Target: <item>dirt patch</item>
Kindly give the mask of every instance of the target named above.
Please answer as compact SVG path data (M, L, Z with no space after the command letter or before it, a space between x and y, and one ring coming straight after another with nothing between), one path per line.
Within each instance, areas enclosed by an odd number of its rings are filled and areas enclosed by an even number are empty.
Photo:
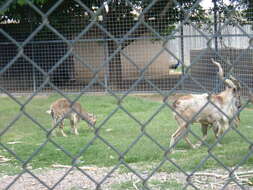
M44 183L44 185L41 183L31 175L27 173L20 176L15 183L11 186L10 190L45 190L49 188L53 188L56 190L69 190L76 189L74 190L92 189L96 189L96 186L101 183L101 189L106 190L112 189L112 186L131 181L134 184L141 182L140 178L136 175L132 173L126 172L122 172L122 170L118 169L111 174L110 173L114 170L112 167L104 168L94 167L94 165L91 169L80 171L76 169L67 168L59 169L52 169L45 171L37 171L33 174ZM175 174L176 173L170 174L164 172L155 173L151 178L153 180L160 181L161 183L171 179L177 180L180 179L185 179L184 175L179 173ZM5 189L17 178L17 174L16 176L3 176L0 180L0 189ZM144 171L138 171L138 174L144 178L147 178L150 172Z
M75 168L67 167L58 169L38 170L33 172L33 174L26 173L18 177L18 175L12 176L4 176L0 178L0 189L5 189L14 181L15 181L9 189L14 190L42 190L50 188L57 190L73 190L96 189L96 185L101 184L101 189L106 190L114 189L111 187L116 184L121 184L126 182L130 182L134 184L140 183L142 180L136 175L118 168L116 169L112 167L100 167L92 166L85 168L81 171ZM216 190L220 189L233 190L238 190L242 188L232 181L225 188L225 185L228 181L228 176L224 170L215 170L202 172L188 179L182 172L156 172L149 178L149 176L152 171L130 165L143 179L150 179L147 183L152 180L159 181L161 184L172 180L184 186L188 180L190 182L196 187L200 189L205 189ZM253 187L249 186L245 177L245 184L241 183L244 181L239 182L244 189L251 190L253 189ZM153 186L150 183L150 189L156 190L160 189L159 185ZM190 186L185 189L196 189ZM250 172L246 172L247 176L249 176ZM32 175L37 176L36 180ZM45 183L44 186L41 182Z

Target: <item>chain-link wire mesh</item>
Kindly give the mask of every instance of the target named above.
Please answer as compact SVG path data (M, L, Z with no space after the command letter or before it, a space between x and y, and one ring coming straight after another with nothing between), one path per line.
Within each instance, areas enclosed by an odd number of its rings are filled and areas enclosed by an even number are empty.
M0 167L5 175L11 169L17 175L7 176L0 176L0 187L4 189L205 189L251 189L253 175L249 168L252 164L252 132L250 107L252 78L252 2L241 0L233 1L169 0L92 0L58 1L36 0L1 0L0 5L0 86L2 97L0 136ZM59 127L62 131L64 119L70 119L73 132L77 133L74 126L82 119L92 126L88 140L75 137L58 137L53 134ZM164 101L152 103L143 100L129 103L129 95L137 92L151 92L157 94ZM91 154L102 160L113 160L110 164L100 163L106 168L85 167L81 160L82 156ZM192 150L180 139L186 139L188 143L187 135L191 136L207 149L201 148ZM33 169L47 166L58 161L69 165L60 165L64 170L37 171ZM96 125L91 115L79 106L84 97L89 110L94 110L98 116ZM40 95L47 92L58 94L47 97L48 105L39 104L35 99L44 99ZM212 128L216 137L216 141L204 139L208 128ZM46 105L53 120L52 127L48 120L42 120L45 110ZM127 126L118 133L114 132L110 139L106 134L118 128L123 122ZM40 140L36 146L30 146L18 141L28 141ZM134 165L135 161L148 163L148 167ZM202 128L191 129L190 124L199 123ZM17 97L16 93L27 93L27 98ZM64 97L64 102L54 102L57 97ZM179 147L186 149L175 153L171 151ZM141 151L134 151L139 144L143 145ZM104 92L102 101L97 92ZM127 144L122 136L130 139ZM110 102L114 102L112 108L108 108ZM20 137L26 132L26 140ZM103 148L97 145L98 140L102 144ZM91 165L97 161L86 161ZM94 93L94 97L89 96L90 91ZM142 156L142 151L150 153ZM119 144L124 144L123 148L119 148ZM118 117L121 112L125 117ZM133 152L131 159L127 156ZM72 92L76 96L68 96ZM54 181L52 176L58 176ZM227 143L231 146L228 151ZM15 171L15 167L22 168ZM128 171L121 171L122 167ZM224 144L219 148L220 143ZM219 66L213 60L217 61Z

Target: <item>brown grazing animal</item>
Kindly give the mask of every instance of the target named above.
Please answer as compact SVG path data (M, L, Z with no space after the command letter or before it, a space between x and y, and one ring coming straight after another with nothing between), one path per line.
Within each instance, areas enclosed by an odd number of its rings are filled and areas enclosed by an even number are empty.
M63 136L67 136L64 132L63 130L64 126L64 119L69 119L72 130L75 135L77 135L79 134L77 130L77 124L81 119L89 123L89 125L95 125L96 121L96 117L94 115L87 112L82 108L80 103L76 102L72 105L71 106L71 102L64 98L61 98L52 103L50 107L50 110L47 111L47 113L51 114L53 120L52 123L52 127L56 127L54 126L59 123L59 127Z
M183 136L185 140L192 148L196 148L197 146L191 143L187 136L187 130L188 126L192 123L200 123L202 127L202 131L204 136L201 140L205 140L207 136L207 126L212 125L216 137L222 135L225 130L229 128L229 124L230 120L237 112L239 108L240 100L239 92L240 86L238 82L233 78L224 80L223 70L220 64L212 59L212 63L216 65L219 69L219 76L226 86L225 90L217 94L212 94L210 95L206 93L202 94L190 94L182 96L175 100L172 106L174 109L174 116L178 124L178 128L175 133L172 134L170 144L171 150L172 152L175 143ZM239 117L235 117L232 123L238 125L239 121Z

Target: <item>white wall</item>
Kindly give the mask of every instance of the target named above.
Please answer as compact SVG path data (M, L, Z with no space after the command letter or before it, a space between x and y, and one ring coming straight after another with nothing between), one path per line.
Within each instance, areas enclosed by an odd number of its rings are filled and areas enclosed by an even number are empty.
M186 65L190 65L190 50L198 50L208 48L208 43L210 44L213 49L214 47L214 40L213 35L209 32L208 32L203 29L199 29L199 31L189 24L188 26L184 26L184 60ZM221 24L221 28L222 40L226 47L238 48L245 49L249 46L249 38L246 34L253 34L253 32L250 25L246 25L241 27L222 25ZM175 53L176 56L180 58L181 56L181 45L179 33L177 33L175 39L170 40L167 44L168 49ZM220 38L218 41L219 45L221 43Z

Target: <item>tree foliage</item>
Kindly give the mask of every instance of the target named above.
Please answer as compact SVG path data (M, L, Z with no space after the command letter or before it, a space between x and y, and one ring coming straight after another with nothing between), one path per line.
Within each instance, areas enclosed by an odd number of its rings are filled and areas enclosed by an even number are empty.
M123 0L81 0L77 1L62 1L58 7L51 13L51 18L57 19L57 17L65 17L65 19L72 17L92 17L88 12L81 4L85 5L88 8L95 13L95 7L99 7L108 2L107 6L109 11L104 13L105 16L109 15L116 20L113 21L119 22L123 20L131 21L135 19L132 12L135 8L141 10L143 10L148 7L151 2L150 0L131 0L127 1ZM162 23L165 24L172 24L179 21L180 17L180 8L177 4L171 3L173 1L163 0L158 0L144 15L146 21L154 25L157 23L158 25ZM12 19L17 20L21 22L39 22L41 19L41 15L36 12L29 4L26 0L14 0L1 14L3 15L0 20ZM35 7L37 7L41 12L46 13L52 7L57 3L57 0L31 0ZM194 11L193 10L190 18L197 21L203 19L205 15L203 9L198 5ZM189 9L197 0L181 0L180 3L185 10ZM4 4L6 0L0 0L0 4ZM153 18L153 24L152 22L150 18Z
M203 21L207 18L204 9L200 5L196 6L194 4L198 1L196 0L178 0L176 5L174 1L162 0L153 1L147 0L127 0L129 1L121 0L86 0L66 1L62 1L51 14L51 18L55 20L60 17L66 19L76 17L91 17L87 10L80 4L82 4L94 12L96 11L95 7L100 7L106 3L108 7L109 12L104 12L104 16L110 16L118 24L123 20L131 21L135 19L132 13L133 9L144 10L149 6L149 10L143 15L146 22L158 27L162 24L173 24L179 21L182 17L182 7L184 11L184 17L189 17L189 20L197 22ZM36 12L29 4L27 0L14 0L9 6L0 12L2 16L0 21L11 19L17 20L21 22L41 22L41 15ZM59 1L57 0L30 0L41 12L45 13ZM249 0L229 0L233 3L239 4L245 9L247 19L253 19L252 13L253 11L253 2ZM224 8L223 0L217 0L219 11L226 11L230 9L237 9L232 4L225 9ZM0 0L0 5L6 4L6 0ZM187 11L191 9L194 5L195 7L187 16Z

